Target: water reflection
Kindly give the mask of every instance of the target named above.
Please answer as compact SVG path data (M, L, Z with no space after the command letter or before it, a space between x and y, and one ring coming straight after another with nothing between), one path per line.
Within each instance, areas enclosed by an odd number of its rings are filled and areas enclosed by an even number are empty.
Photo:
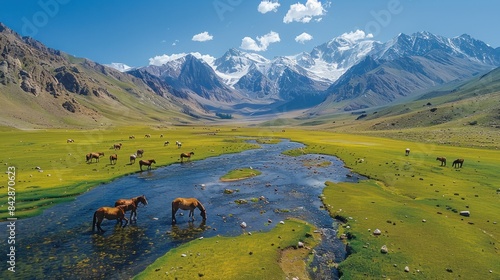
M325 210L321 208L320 195L326 181L356 181L356 177L346 177L351 172L343 167L343 163L334 157L321 156L321 160L332 162L327 167L304 167L303 160L317 159L318 155L306 155L296 158L281 155L281 151L302 147L302 144L285 141L278 144L265 144L259 149L182 164L177 164L131 175L97 187L71 202L54 206L39 216L16 222L16 243L19 253L16 257L16 279L122 279L134 276L172 248L195 238L219 235L234 236L242 233L241 222L248 224L244 231L268 231L281 220L291 217L303 219L324 230L335 231L335 223ZM101 206L112 206L117 199L134 197L144 194L148 199L148 206L137 209L138 221L123 228L117 227L115 221L104 220L102 227L107 231L101 234L91 233L93 212ZM193 223L180 217L176 226L171 225L171 201L177 197L195 197L202 201L209 215L205 223L197 218ZM221 182L219 178L231 170L248 166L261 171L261 175L243 181ZM335 252L336 261L343 258L342 246L334 237L334 231L329 240L325 238L318 250ZM335 271L328 270L320 279L336 279ZM5 270L0 273L0 279L12 279L12 274ZM2 248L6 248L6 238L2 238ZM228 195L225 189L236 190ZM234 203L243 200L248 203Z

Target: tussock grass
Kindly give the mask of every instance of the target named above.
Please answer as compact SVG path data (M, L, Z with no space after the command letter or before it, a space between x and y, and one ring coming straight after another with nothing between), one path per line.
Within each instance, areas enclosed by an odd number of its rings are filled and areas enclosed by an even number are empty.
M285 279L295 277L301 277L298 279L307 279L304 257L297 261L296 256L306 256L318 242L318 235L314 233L314 227L305 222L291 219L286 221L282 224L278 224L268 232L260 232L249 234L245 233L236 237L215 237L195 240L171 250L152 264L133 279ZM296 248L299 241L304 242L305 248Z

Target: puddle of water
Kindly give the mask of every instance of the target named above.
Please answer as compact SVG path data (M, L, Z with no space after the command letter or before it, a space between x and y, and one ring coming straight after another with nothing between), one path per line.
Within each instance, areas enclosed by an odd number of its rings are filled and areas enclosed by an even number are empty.
M172 248L201 236L208 237L217 235L234 236L243 233L239 223L244 222L248 225L246 231L268 231L281 220L292 217L309 221L324 232L323 243L315 249L318 253L314 263L319 268L314 277L318 279L338 279L336 271L327 264L332 261L339 262L345 258L344 246L335 237L336 222L321 207L320 195L326 181L353 181L358 179L345 176L351 171L343 167L343 163L334 157L322 155L306 155L299 157L289 157L280 154L284 150L302 147L299 143L284 141L278 144L265 144L259 149L187 163L173 165L124 177L96 188L76 198L73 202L57 205L36 217L16 222L16 279L52 278L57 279L130 279ZM102 228L107 231L102 234L91 233L93 212L101 206L112 206L117 199L144 195L148 198L149 205L138 209L138 221L120 229L114 221L103 220ZM209 215L204 225L197 209L195 212L195 222L189 222L187 210L181 216L178 211L176 226L171 225L171 201L177 197L197 197L204 205ZM262 175L241 181L229 182L220 182L219 178L232 169L250 167L262 171ZM325 167L304 167L303 160L319 158L333 163ZM12 273L3 270L1 279L12 279ZM239 198L249 202L244 204L235 203ZM236 190L231 194L224 194L225 189ZM268 218L274 222L269 226ZM266 200L258 200L263 195Z

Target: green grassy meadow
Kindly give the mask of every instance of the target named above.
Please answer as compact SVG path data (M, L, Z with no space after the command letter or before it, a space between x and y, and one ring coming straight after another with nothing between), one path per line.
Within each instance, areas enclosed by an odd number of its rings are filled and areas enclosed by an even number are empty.
M258 170L256 170L249 168L241 168L233 170L232 170L226 174L221 177L221 181L229 181L240 180L260 175L262 172Z
M275 139L286 138L305 144L306 148L285 152L291 156L310 153L334 155L340 158L352 172L352 176L362 175L368 178L357 183L326 182L322 199L326 209L344 223L338 235L345 234L350 254L339 266L343 279L472 279L500 279L499 225L500 217L500 177L498 173L500 150L443 144L433 141L409 141L403 136L413 133L418 134L418 130L389 134L391 138L378 135L336 133L320 130L263 128L170 126L156 127L131 126L115 128L88 130L23 130L0 129L4 153L1 162L5 169L2 173L0 219L5 220L8 216L7 205L7 168L14 165L16 171L16 217L21 218L35 215L54 204L69 200L99 184L139 171L138 163L129 164L129 155L140 149L145 149L144 159L154 158L158 164L153 167L179 163L179 153L191 151L195 153L191 160L197 160L226 153L234 153L258 147L243 140L248 139ZM168 268L159 260L139 276L147 278L156 274L181 279L196 277L210 278L214 271L233 279L232 266L246 269L244 275L275 275L277 279L285 279L287 269L279 266L280 252L276 246L262 246L255 240L270 238L263 233L230 238L218 237L192 241L168 253L163 261L168 260ZM293 234L283 234L279 249L287 248L305 235L300 231ZM229 250L220 244L232 242L251 246L252 255L240 250ZM104 152L105 156L97 163L85 163L85 154L90 152ZM223 253L224 261L232 261L231 266L222 266L211 260ZM450 165L455 158L465 158L463 168L455 168ZM110 165L108 156L113 153L119 154L117 165ZM447 157L449 165L443 166L435 159L439 156ZM198 253L206 255L203 265L194 261ZM269 234L276 235L277 231L288 228L277 225ZM110 148L116 143L123 143L122 149L117 151ZM382 245L389 247L387 255L379 252ZM470 211L470 217L460 216L459 211ZM266 256L264 263L255 261L257 256ZM175 146L175 140L183 143L181 150ZM381 229L381 235L375 236L373 230ZM404 152L406 148L412 149L408 157ZM74 139L75 143L65 143L68 138ZM151 138L145 138L144 134L151 134ZM405 266L409 266L409 272L404 271ZM136 135L131 141L128 135ZM190 255L185 260L183 253ZM187 259L191 263L182 265Z

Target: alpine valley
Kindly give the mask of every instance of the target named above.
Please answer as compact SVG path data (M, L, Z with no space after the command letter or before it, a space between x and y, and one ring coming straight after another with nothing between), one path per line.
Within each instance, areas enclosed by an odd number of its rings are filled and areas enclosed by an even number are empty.
M235 119L272 116L294 111L296 117L309 118L345 112L350 113L411 100L440 86L461 83L484 74L500 66L500 48L494 48L465 34L457 37L449 38L425 32L418 32L411 35L400 34L388 42L380 42L370 39L353 39L345 34L316 47L309 52L269 59L255 53L246 52L233 48L218 58L192 53L178 55L162 64L134 68L118 63L104 65L49 48L29 37L23 37L0 23L0 97L4 108L0 114L2 125L21 127L48 127L84 126L138 122L185 123L218 120L224 115Z

